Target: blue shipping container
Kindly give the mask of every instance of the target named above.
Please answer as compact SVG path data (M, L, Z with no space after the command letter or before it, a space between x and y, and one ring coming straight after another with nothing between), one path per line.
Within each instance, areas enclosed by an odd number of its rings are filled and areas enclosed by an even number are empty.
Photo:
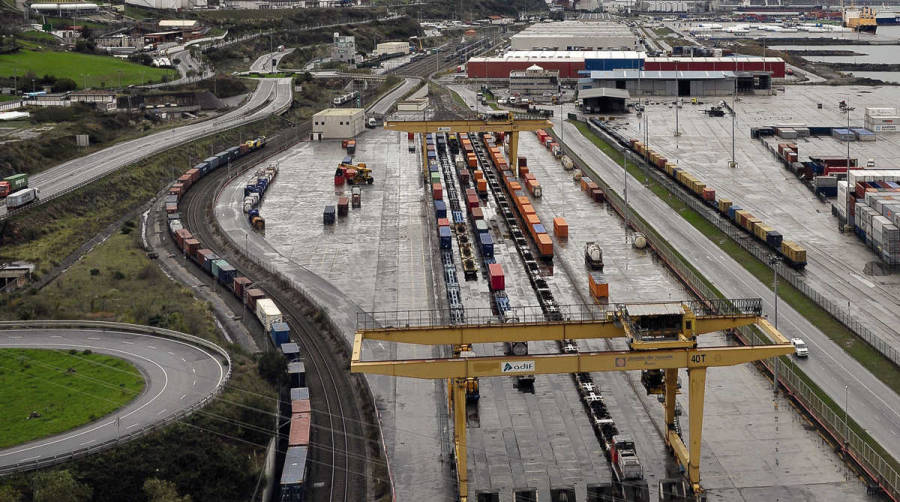
M436 162L429 162L429 171L433 173L437 173L439 171L438 166Z
M213 170L219 167L219 159L215 156L204 159L204 163L207 163L209 166L209 170Z
M324 224L328 225L330 224L334 224L335 220L335 206L329 205L325 207L323 214L323 220Z
M447 212L446 203L441 200L437 200L434 202L435 208L436 218L447 218Z
M460 223L464 223L465 221L465 217L463 212L461 211L452 211L452 215L453 223L457 224Z
M440 249L449 249L452 247L451 232L449 227L439 227Z
M201 163L194 166L194 169L197 169L201 174L206 174L209 170L209 165L206 161Z
M584 62L586 71L607 71L625 69L635 70L644 68L644 58L585 58Z
M542 224L535 224L533 225L534 233L537 234L544 234L547 232Z
M780 249L783 238L782 234L774 230L767 233L766 237L766 241L769 246Z
M728 210L728 216L730 220L734 220L735 218L735 212L742 209L741 207L736 205L732 205Z
M206 261L202 264L202 268L208 273L212 274L212 263L215 261L219 259L219 257L215 254L211 254Z
M281 322L274 322L270 329L270 336L274 344L280 347L282 344L290 341L290 329L287 323Z
M480 233L480 238L482 254L485 257L494 257L494 246L492 238L489 233Z
M233 279L237 272L235 268L223 260L219 260L217 278L220 284L224 285L230 289L233 288Z

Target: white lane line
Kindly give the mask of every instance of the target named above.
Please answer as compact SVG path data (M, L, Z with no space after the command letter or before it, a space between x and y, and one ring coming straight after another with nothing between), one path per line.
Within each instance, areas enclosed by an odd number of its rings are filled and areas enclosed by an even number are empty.
M176 356L175 355L173 352L169 351L167 353L172 356Z
M126 344L134 344L134 342L128 341L126 341L122 340L121 343Z
M184 400L187 394L183 394L180 398L180 400Z
M160 411L156 414L159 415L160 415L166 412L167 410L168 409L164 409Z
M192 368L192 371L195 375L196 373L196 368Z
M197 382L196 378L193 382L193 386L196 387Z
M22 336L10 336L9 339L24 339L24 337Z
M95 337L89 337L86 339L91 340L101 340L101 338Z
M62 338L62 336L60 335L51 335L51 338Z
M151 349L155 350L158 349L154 346L148 345L147 347Z
M95 439L93 439L80 443L80 446L82 446L95 442Z
M19 462L26 462L28 461L37 459L41 457L40 455L32 457L31 457L24 459L23 459Z
M136 424L129 425L126 429L129 429L137 426L141 424L137 423L134 423Z

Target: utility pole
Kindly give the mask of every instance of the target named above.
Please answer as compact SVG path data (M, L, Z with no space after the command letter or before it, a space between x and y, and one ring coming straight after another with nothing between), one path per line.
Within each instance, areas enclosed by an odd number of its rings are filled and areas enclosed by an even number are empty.
M735 152L736 148L735 147L736 111L736 95L738 83L737 72L738 71L737 56L733 55L735 63L734 86L732 106L731 108L732 114L732 158L730 166L732 168L737 167Z
M778 297L777 288L778 284L777 267L779 261L776 255L771 255L769 262L773 271L774 308L774 326L777 330L778 316ZM780 363L780 359L776 357L773 360L773 391L777 396L778 390L778 367Z

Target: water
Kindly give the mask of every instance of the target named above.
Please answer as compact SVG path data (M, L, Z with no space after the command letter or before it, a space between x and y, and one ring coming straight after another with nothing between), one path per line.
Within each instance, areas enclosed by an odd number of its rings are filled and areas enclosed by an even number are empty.
M885 82L890 83L900 84L900 72L877 72L857 71L852 72L854 76L862 78L869 78L881 80Z
M855 56L804 56L804 58L810 61L833 63L870 63L893 64L900 64L900 46L896 45L830 45L826 46L820 45L818 46L773 46L772 49L779 50L836 50L851 51L864 54Z

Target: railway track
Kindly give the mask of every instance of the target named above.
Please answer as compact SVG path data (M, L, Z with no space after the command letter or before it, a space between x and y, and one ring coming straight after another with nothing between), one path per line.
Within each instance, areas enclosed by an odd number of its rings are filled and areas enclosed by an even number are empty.
M331 345L332 341L324 333L308 316L304 307L307 303L298 293L249 260L226 242L213 221L212 208L216 195L228 180L228 170L222 168L204 177L187 192L180 205L183 220L187 222L188 227L205 245L243 272L264 290L277 303L290 327L295 340L301 345L307 367L307 379L313 410L313 425L310 472L308 478L308 501L355 501L368 499L369 488L367 471L370 449L377 454L381 447L366 438L378 438L377 420L360 410L372 408L356 401L355 393L346 391L366 385L365 381L348 373L346 351ZM237 167L257 164L261 159L262 155L245 158ZM299 127L300 137L309 126L308 121Z

